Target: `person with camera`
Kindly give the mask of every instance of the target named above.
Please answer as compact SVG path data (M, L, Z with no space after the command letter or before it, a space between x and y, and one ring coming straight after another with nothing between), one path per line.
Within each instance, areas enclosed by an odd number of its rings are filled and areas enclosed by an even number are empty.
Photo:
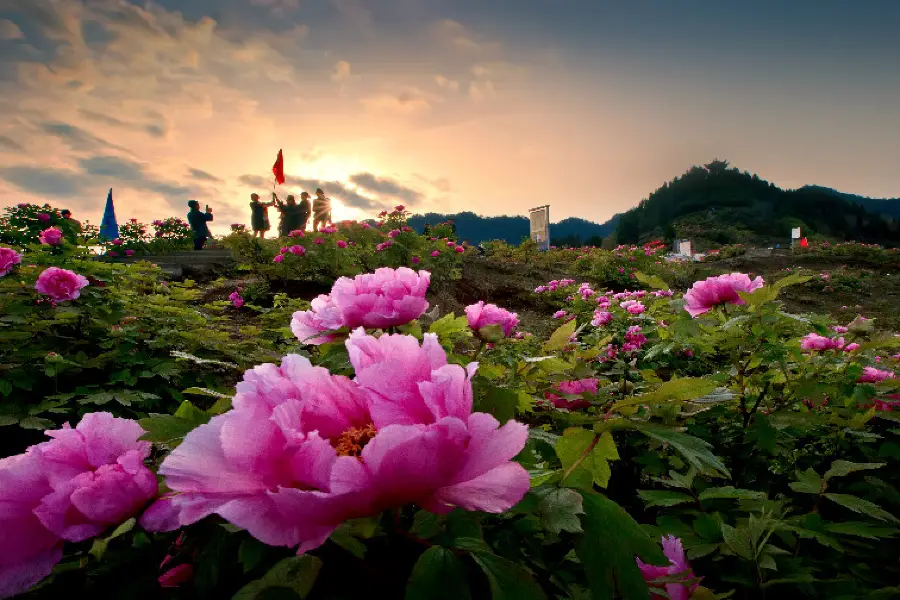
M205 208L205 213L200 211L199 204L196 200L190 200L188 203L190 210L187 215L187 219L193 233L194 246L194 250L202 250L208 239L212 236L208 227L207 223L213 220L212 210L207 204Z

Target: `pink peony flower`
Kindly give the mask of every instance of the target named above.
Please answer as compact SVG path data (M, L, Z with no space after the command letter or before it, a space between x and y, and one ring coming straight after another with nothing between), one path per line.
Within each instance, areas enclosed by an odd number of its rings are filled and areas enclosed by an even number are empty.
M838 340L837 340L814 333L810 333L801 340L800 347L805 350L825 351L840 348L843 344L843 338L839 338L842 344L838 345Z
M126 256L133 256L135 253L136 252L132 249L126 249L124 252Z
M455 252L460 253L461 253L465 252L465 248L462 246L457 246L456 245Z
M894 374L890 371L883 370L872 367L865 367L857 382L860 383L879 383L888 379L894 378Z
M341 277L334 283L331 293L331 298L339 310L345 326L351 327L384 328L405 324L421 316L429 306L425 297L430 281L430 273L426 271L414 271L406 267L396 269L380 268L373 273L361 274L352 279Z
M325 332L337 330L345 325L339 309L332 301L331 297L327 295L320 295L310 303L310 310L295 312L292 316L291 329L295 336L303 343L314 345L320 345L334 340L334 335L319 335Z
M449 248L453 248L456 246L455 242L449 241L448 242L447 240L446 245Z
M0 547L0 598L8 598L22 593L42 579L50 574L53 567L62 557L62 540L44 526L34 512L40 505L44 497L54 493L41 462L42 455L37 446L32 446L23 454L0 459L0 528L4 540Z
M473 331L478 332L484 327L491 325L500 325L504 337L508 337L520 323L517 314L511 312L492 304L485 304L483 300L479 302L466 307L465 310L469 326Z
M883 399L878 398L874 399L875 406L876 410L884 412L893 412L895 409L900 410L900 394L889 394Z
M298 245L294 245L288 248L288 252L289 252L295 255L302 256L306 255L306 248L302 246Z
M591 324L596 327L604 326L610 323L613 319L613 313L606 311L598 310L594 312L593 317Z
M642 314L646 309L645 305L640 302L634 302L625 309L631 314L636 315Z
M416 256L412 256L411 259L411 263L414 264L419 264L421 261L420 257Z
M168 570L159 577L158 581L161 587L168 588L178 587L182 584L192 580L194 573L193 567L190 563L185 563Z
M114 245L115 245L119 246L123 244L123 242L121 239L117 238L110 242Z
M388 233L388 237L393 238L394 238L398 237L401 233L401 231L397 229L393 230Z
M559 310L554 313L553 316L554 319L561 319L565 317L566 317L567 313L565 310Z
M273 262L278 263L282 263L284 259L284 255L282 254L278 254L273 258Z
M304 237L305 235L304 231L302 230L293 230L289 232L289 237Z
M45 245L56 246L61 245L63 236L63 232L59 229L55 227L49 227L41 232L39 239L40 243Z
M314 244L319 245L325 244L324 243L324 239L322 238L317 238L314 240Z
M405 206L403 205L397 205L395 208L395 212L397 212L399 213L404 211L405 210Z
M269 363L248 371L237 387L232 410L191 431L158 469L175 494L158 502L142 517L142 525L149 530L171 530L215 513L267 544L294 547L301 553L318 548L343 521L375 515L413 503L431 512L446 513L456 508L501 513L516 504L530 488L527 471L511 460L524 446L528 428L512 420L502 427L490 414L472 413L471 378L477 366L449 365L435 334L426 334L421 345L413 336L385 335L375 339L358 328L346 343L356 379L333 375L298 355L286 355L280 367Z
M44 470L54 491L43 498L40 506L34 511L46 528L66 540L77 542L98 535L110 526L120 524L136 513L157 494L158 484L155 475L142 463L150 455L151 443L137 440L145 433L137 422L116 417L106 412L87 413L74 430L65 424L63 429L46 432L53 440L39 445Z
M844 352L852 352L857 350L860 348L860 344L856 343L851 343L846 345L843 349Z
M72 271L55 267L49 267L40 274L36 280L35 289L40 293L48 296L53 300L57 302L72 300L79 298L81 289L89 285L88 280L81 275L77 274Z
M654 583L654 580L662 578L671 578L677 575L682 575L684 580L691 580L694 576L688 562L680 539L670 535L661 538L664 555L670 560L670 566L656 566L643 563L639 558L635 559L640 570L645 580L651 588L664 589L671 600L688 600L699 585L679 582L663 583Z
M764 286L764 281L761 276L751 280L748 275L741 273L734 273L708 278L702 281L695 282L691 288L684 294L685 304L685 309L693 318L710 311L715 305L726 304L744 305L744 301L739 297L738 292L749 293Z
M49 214L43 213L39 213L37 216L38 219L43 222L48 222L51 220L51 216Z
M596 395L598 388L598 380L591 378L578 380L564 381L558 383L556 389L560 394L569 395L580 395L586 392ZM553 403L555 407L571 410L576 410L589 407L591 403L583 399L576 399L570 400L557 395L553 393L547 392L544 396Z
M4 247L0 247L0 277L4 276L10 273L16 265L21 264L21 254L10 248Z
M245 302L241 295L239 291L236 290L229 295L229 299L231 302L234 308L239 309L243 306Z
M339 248L345 248L349 245L348 244L345 240L337 240L335 245Z
M430 255L433 257L438 257L440 254L441 253L437 250L435 250L430 253Z

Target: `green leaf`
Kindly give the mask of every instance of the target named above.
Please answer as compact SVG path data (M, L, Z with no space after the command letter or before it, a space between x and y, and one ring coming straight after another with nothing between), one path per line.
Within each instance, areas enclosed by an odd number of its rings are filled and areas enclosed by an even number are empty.
M811 468L802 472L798 471L796 474L798 481L789 483L790 488L798 493L820 494L825 488L825 483L821 477Z
M43 430L56 426L54 422L44 418L32 417L27 417L18 421L19 426L26 429Z
M247 574L262 563L270 547L249 536L241 542L238 553L239 560L243 568L243 572Z
M794 273L775 282L772 287L777 291L779 291L788 286L801 284L811 280L814 277L810 275L805 275L798 273Z
M649 508L654 506L669 507L687 503L693 503L695 499L690 496L682 493L666 490L638 490L638 494L645 503L646 507Z
M350 525L344 523L334 530L329 539L333 542L348 552L359 558L364 558L367 549L364 543L352 535Z
M883 521L888 521L896 523L900 523L899 519L876 504L872 502L851 495L845 494L825 493L825 497L842 506L858 513L864 514Z
M667 290L671 288L667 283L660 278L654 275L648 275L641 272L634 273L636 279L647 286L659 290Z
M586 429L578 427L573 427L565 430L562 437L556 443L555 450L562 464L563 470L569 474L562 484L580 488L591 489L592 482L601 487L606 487L612 474L608 462L619 458L614 441L610 432L605 432L599 436Z
M219 399L224 398L231 398L227 395L207 388L194 387L190 387L182 391L183 394L190 394L203 396L215 398Z
M95 559L100 560L104 554L110 541L132 530L136 523L136 519L132 517L120 525L107 537L103 539L95 539L89 552Z
M898 531L895 528L874 526L863 522L845 521L847 522L833 523L824 526L828 532L844 535L849 535L871 539L877 539L897 536Z
M188 401L183 401L174 415L151 413L149 417L137 421L147 433L140 439L158 443L165 443L171 445L180 440L191 431L197 427L208 422L211 417L210 414L197 408Z
M765 499L767 495L763 492L735 488L732 486L717 487L709 488L700 493L698 497L701 501L716 499L760 500Z
M537 512L540 517L542 526L548 531L557 534L566 531L573 533L582 533L581 523L578 515L584 514L582 496L576 492L568 488L546 487L532 491L539 499L537 507Z
M722 461L710 451L712 447L708 442L663 426L649 423L641 423L633 422L633 426L648 437L669 444L674 448L694 467L700 472L710 474L719 474L730 478L729 472Z
M674 379L664 383L656 389L648 393L617 402L613 408L645 404L649 405L673 401L684 401L691 400L705 396L718 389L718 383L701 378L683 378L681 379Z
M885 465L885 463L857 463L841 460L835 460L832 464L828 471L824 474L824 478L827 482L830 478L845 476L854 472L865 470L877 469Z
M742 292L738 292L738 295L745 301L747 306L751 308L773 301L778 297L779 289L774 286L764 286L751 293Z
M18 423L19 419L10 415L0 415L0 427L5 426L13 425Z
M649 589L635 561L635 556L650 564L665 565L670 564L658 545L624 509L604 496L593 492L582 492L585 515L583 519L584 535L576 542L575 551L585 570L594 600L613 600L617 590L624 600L650 600Z
M482 412L486 412L492 415L502 424L514 419L516 414L516 409L519 403L519 396L517 391L507 389L494 386L486 386L482 389L486 390L477 403L478 410Z
M469 332L469 327L467 317L465 316L456 317L452 314L447 314L430 325L429 332L437 334L440 340L444 340L453 336Z
M534 580L531 573L515 563L496 555L481 541L464 538L456 540L457 545L468 550L475 561L486 575L490 586L492 600L546 600L546 596L542 589Z
M755 557L755 552L749 529L745 528L739 528L737 529L722 522L721 529L725 545L737 555L747 560L753 560Z
M577 326L576 320L571 320L555 330L543 347L544 351L554 351L561 350L570 343L571 336L575 333Z
M478 329L478 334L481 339L488 342L498 342L505 337L503 329L500 324L491 324Z
M262 597L265 591L274 588L286 588L292 591L302 598L306 597L312 589L322 565L322 560L310 555L288 557L275 564L262 578L252 581L242 588L233 596L233 600L255 600Z
M0 380L0 395L7 396L11 393L13 389L13 385L11 381L4 379Z
M421 555L415 565L407 585L405 600L468 600L471 596L464 567L451 550L437 546L432 546Z

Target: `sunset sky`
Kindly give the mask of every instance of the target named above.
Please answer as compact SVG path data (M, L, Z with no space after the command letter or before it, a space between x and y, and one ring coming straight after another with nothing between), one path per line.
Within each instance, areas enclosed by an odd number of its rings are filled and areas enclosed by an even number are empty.
M485 215L524 214L529 207L550 203L552 221L575 215L600 222L634 205L664 181L718 156L789 189L814 183L873 197L900 197L900 0L732 0L717 3L694 0L167 0L152 3L121 0L0 0L0 205L43 201L72 209L76 217L99 222L108 187L114 188L118 217L147 220L183 214L191 197L214 206L217 227L249 221L248 194L272 191L271 166L282 147L288 180L280 195L323 187L335 202L335 219L360 218L401 202L417 212L471 210Z

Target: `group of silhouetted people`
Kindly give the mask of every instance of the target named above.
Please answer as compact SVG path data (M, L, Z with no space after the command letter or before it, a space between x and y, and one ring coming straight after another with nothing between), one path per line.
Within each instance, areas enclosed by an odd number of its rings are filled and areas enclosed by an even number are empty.
M320 187L316 192L316 197L310 205L309 194L305 191L301 193L299 205L293 195L288 195L283 203L279 198L276 193L272 192L272 202L261 202L258 193L251 194L251 227L254 237L265 238L266 233L271 228L268 216L268 207L276 207L280 214L278 233L279 237L288 237L293 230L305 231L311 215L313 219L313 231L317 232L320 225L325 226L332 224L331 205L331 200L325 196L324 192Z

